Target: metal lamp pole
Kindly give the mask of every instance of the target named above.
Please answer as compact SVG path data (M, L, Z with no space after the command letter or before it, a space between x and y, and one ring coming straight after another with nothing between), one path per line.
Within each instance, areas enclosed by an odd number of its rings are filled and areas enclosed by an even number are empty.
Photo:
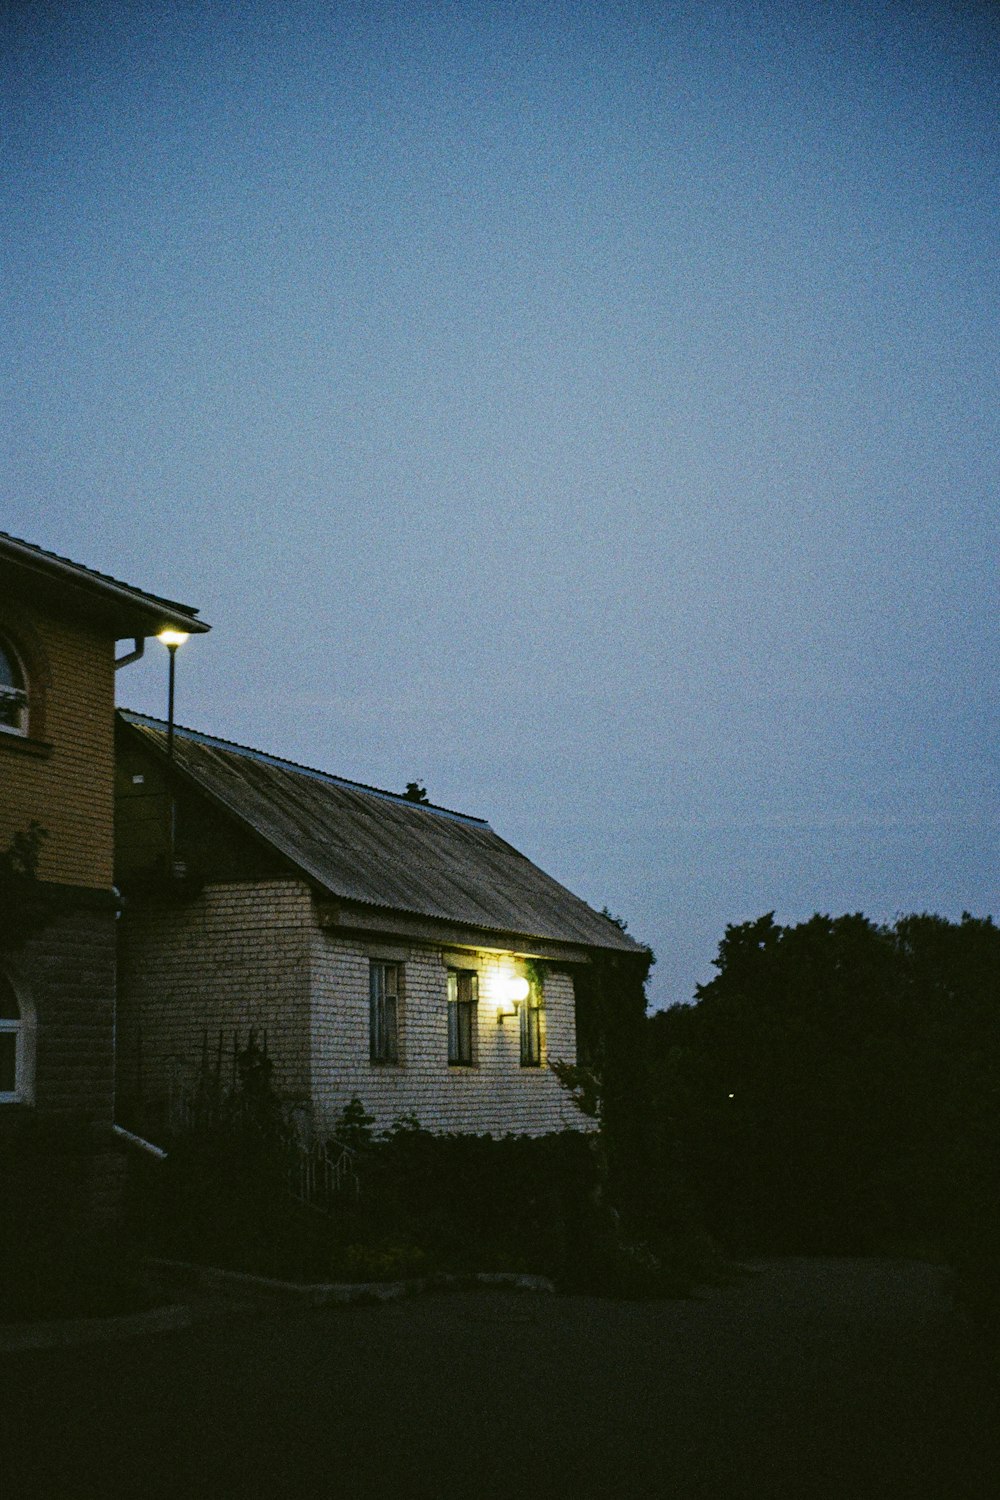
M167 756L169 760L173 760L174 720L175 679L176 654L179 642L166 642L169 655L168 686Z
M166 628L159 633L158 639L167 647L169 657L168 694L167 751L168 760L173 760L174 728L175 675L176 654L178 647L187 641L188 633Z
M173 790L172 773L174 747L174 714L176 654L178 647L188 639L188 634L177 630L168 629L160 632L158 639L166 646L169 656L168 687L167 753L168 765L169 807L169 834L168 869L170 877L174 875L175 863L176 831L176 804Z

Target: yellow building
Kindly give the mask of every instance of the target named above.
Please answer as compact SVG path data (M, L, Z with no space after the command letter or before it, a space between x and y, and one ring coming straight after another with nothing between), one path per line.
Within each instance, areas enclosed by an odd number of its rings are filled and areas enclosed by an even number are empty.
M144 639L169 628L188 634L209 629L191 607L150 594L0 532L0 1200L5 1206L0 1234L21 1232L26 1218L56 1214L89 1225L113 1212L121 1174L114 1132L115 928L118 900L113 885L114 833L114 687L116 670L141 656ZM133 643L116 654L117 641Z

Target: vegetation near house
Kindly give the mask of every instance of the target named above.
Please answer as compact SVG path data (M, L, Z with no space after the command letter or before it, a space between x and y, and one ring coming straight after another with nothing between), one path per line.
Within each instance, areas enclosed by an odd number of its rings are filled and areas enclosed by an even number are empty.
M34 933L46 924L52 909L52 899L38 879L38 861L43 840L47 837L47 832L36 819L25 829L15 833L7 849L0 853L0 953L12 951L23 946Z
M359 1098L345 1106L335 1134L355 1160L355 1181L326 1218L290 1205L285 1190L292 1137L271 1092L269 1067L242 1058L215 1130L178 1144L162 1177L161 1226L170 1225L173 1252L272 1274L357 1279L469 1270L526 1270L552 1274L564 1287L626 1295L673 1293L723 1274L726 1253L904 1253L945 1258L957 1268L959 1292L982 1319L1000 1317L1000 1240L995 1211L995 1185L1000 1176L1000 932L990 919L908 916L884 928L859 915L819 916L786 929L770 915L727 929L719 947L716 978L699 989L695 1003L643 1018L643 966L613 953L591 966L579 992L588 1055L580 1063L550 1059L550 1066L599 1131L528 1138L433 1134L406 1117L379 1134Z
M575 1130L539 1138L433 1134L406 1117L378 1137L360 1100L349 1101L337 1126L336 1144L350 1153L353 1168L319 1212L316 1203L294 1199L291 1191L302 1149L289 1115L273 1088L271 1061L253 1034L237 1053L234 1082L221 1088L211 1064L205 1070L204 1104L172 1145L166 1163L149 1163L144 1178L133 1183L131 1226L150 1252L282 1278L325 1281L374 1280L447 1272L522 1271L550 1274L570 1286L586 1282L614 1229L610 1215L598 1201L599 1169L588 1138Z
M1000 1217L996 1212L996 1186L1000 1179L1000 931L991 919L964 915L959 923L926 914L900 917L892 926L879 926L861 915L822 916L784 928L770 914L727 929L718 948L716 977L697 991L695 1001L646 1018L641 1040L623 1048L610 1073L598 1026L594 1046L579 1062L550 1062L583 1113L601 1122L612 1196L635 1237L700 1274L692 1249L700 1244L710 1266L712 1246L724 1253L925 1254L954 1266L958 1294L982 1320L1000 1328ZM616 996L614 973L591 977L603 997Z

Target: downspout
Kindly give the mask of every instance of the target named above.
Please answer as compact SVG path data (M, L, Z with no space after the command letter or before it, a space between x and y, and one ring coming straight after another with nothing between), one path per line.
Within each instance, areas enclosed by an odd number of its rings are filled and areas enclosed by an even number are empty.
M145 637L134 637L134 649L130 652L120 657L116 657L114 663L114 668L116 671L125 666L141 658L144 654Z
M166 1153L151 1143L129 1131L115 1122L111 1128L117 1136L132 1146L146 1151L158 1159L165 1159ZM145 637L133 637L134 649L120 657L114 657L114 667L115 671L136 661L144 656ZM114 1026L115 1030L114 1042L115 1062L115 1090L117 1094L117 1015L115 1014ZM121 918L123 907L120 893L116 886L114 890L117 899L116 920ZM117 972L116 974L116 993L117 991Z

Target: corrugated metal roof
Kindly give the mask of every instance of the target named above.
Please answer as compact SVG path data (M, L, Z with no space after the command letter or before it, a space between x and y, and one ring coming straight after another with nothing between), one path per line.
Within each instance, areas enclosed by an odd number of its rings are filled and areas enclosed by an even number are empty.
M174 756L176 767L337 899L502 933L634 952L645 951L612 921L598 913L501 839L485 821L356 783L175 725ZM165 751L166 725L161 721L123 711L120 717L153 748Z

